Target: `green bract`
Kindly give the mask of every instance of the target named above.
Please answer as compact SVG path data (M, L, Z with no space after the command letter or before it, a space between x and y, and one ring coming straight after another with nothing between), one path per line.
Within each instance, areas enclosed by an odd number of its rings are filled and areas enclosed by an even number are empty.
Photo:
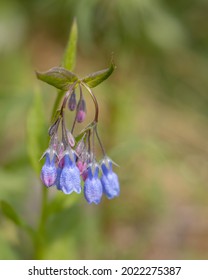
M73 73L69 71L62 67L55 67L45 72L36 72L38 79L39 79L55 87L60 90L67 91L72 84L76 82L78 83L82 82L89 86L90 88L94 88L105 80L111 75L115 68L115 66L111 61L111 64L109 68L92 73L81 79L77 79L79 78Z
M109 68L102 70L98 71L88 75L82 79L82 82L86 83L90 88L94 88L95 87L101 83L105 80L111 75L115 68L115 66L112 61L111 64Z
M70 85L77 81L78 81L78 77L76 75L62 67L55 67L45 72L36 72L38 79L39 79L55 87L64 91L66 91L68 90Z

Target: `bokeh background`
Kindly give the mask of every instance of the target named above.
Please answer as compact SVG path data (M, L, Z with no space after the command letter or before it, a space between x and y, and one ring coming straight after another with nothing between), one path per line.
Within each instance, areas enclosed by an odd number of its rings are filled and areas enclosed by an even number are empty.
M27 123L28 113L34 101L34 92L37 87L42 94L46 122L49 127L52 107L57 91L48 85L36 80L34 70L44 71L60 64L73 18L77 19L79 35L77 64L75 72L80 76L108 67L112 51L117 68L109 79L94 90L101 107L99 130L109 156L121 167L114 167L120 179L121 189L120 197L110 201L104 198L99 206L89 206L81 195L66 196L49 189L51 200L57 195L64 206L51 213L47 220L47 239L43 245L43 258L48 259L208 259L208 253L208 80L208 2L204 0L91 0L87 1L81 0L0 0L0 160L0 200L7 200L19 215L33 227L37 227L39 217L42 186L30 163L27 146ZM20 229L0 212L0 259L28 259L35 258L35 249L29 237Z

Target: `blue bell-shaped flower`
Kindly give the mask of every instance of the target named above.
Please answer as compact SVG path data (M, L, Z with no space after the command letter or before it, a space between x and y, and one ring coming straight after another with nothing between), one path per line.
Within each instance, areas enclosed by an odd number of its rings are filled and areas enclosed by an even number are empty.
M102 186L103 186L103 190L108 199L111 199L120 195L120 189L118 177L113 171L112 168L112 160L106 157L101 163L101 167L103 174L101 178Z
M98 176L99 174L99 166L95 163L89 166L87 171L88 173L87 179L85 180L84 189L84 194L85 198L89 204L93 203L98 204L100 203L102 196L103 193L102 186L101 182Z
M64 165L60 174L60 177L59 182L57 186L57 188L62 190L65 194L71 194L74 190L74 192L79 193L81 192L81 181L79 169L77 167L74 160L74 155L72 151L67 151L64 156Z
M43 157L46 159L41 171L41 176L40 176L43 183L46 187L49 187L55 184L56 179L57 175L57 169L55 164L56 158L56 154L54 150L50 149L49 149L44 153Z

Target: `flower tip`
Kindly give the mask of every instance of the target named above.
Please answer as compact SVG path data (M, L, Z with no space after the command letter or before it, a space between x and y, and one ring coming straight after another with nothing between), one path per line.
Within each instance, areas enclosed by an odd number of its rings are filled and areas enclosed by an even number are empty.
M80 123L81 123L85 120L86 114L83 110L80 110L77 114L77 122Z
M43 184L47 187L50 187L54 185L56 180L56 177L54 175L50 174L51 175L45 175L42 171L41 176L41 180Z

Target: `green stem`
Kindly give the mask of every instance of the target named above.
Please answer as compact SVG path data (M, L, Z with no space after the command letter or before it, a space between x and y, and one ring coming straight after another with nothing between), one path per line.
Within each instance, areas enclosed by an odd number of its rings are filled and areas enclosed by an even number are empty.
M65 93L64 91L59 91L57 94L56 100L55 100L53 108L51 117L51 121L53 121L53 119L56 113L57 109L58 108L61 101Z
M81 86L82 85L86 88L90 95L94 103L95 107L95 113L94 122L97 123L98 123L99 109L98 103L96 98L89 86L83 82L81 82Z
M46 187L42 187L42 194L41 209L39 222L38 226L36 239L35 244L35 259L39 260L44 258L44 252L46 237L46 227L45 229L47 218L47 213L48 195L48 191Z

